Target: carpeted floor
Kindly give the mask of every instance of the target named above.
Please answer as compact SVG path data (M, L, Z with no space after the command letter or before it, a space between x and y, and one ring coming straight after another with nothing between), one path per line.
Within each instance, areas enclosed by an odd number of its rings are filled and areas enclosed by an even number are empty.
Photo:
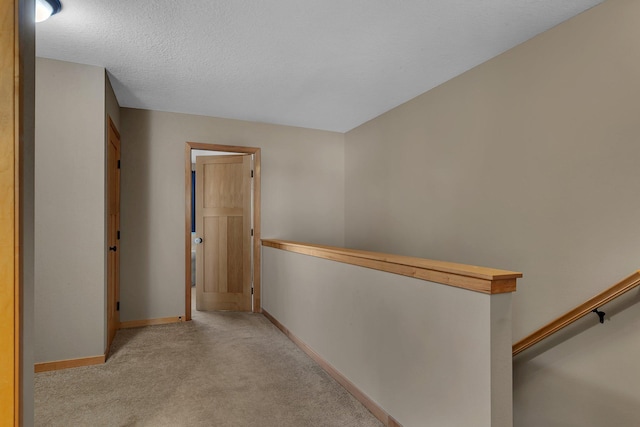
M194 311L194 321L184 323L120 330L116 336L111 355L106 364L37 374L35 381L35 418L37 426L154 426L297 426L382 426L376 418L261 315L238 313L202 313Z

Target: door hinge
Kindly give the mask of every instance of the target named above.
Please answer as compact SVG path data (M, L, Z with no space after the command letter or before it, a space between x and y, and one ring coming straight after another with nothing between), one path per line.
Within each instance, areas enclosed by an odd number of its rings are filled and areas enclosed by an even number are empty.
M120 169L121 167L121 162L119 159L117 162L117 169Z
M120 303L119 300L116 304L116 311L120 311Z
M254 293L254 289L252 286L251 291L251 295L255 294Z
M255 171L251 170L251 178L255 177L254 176L254 172Z
M117 240L120 240L120 230L117 230Z
M251 236L254 236L254 231L255 230L251 229Z

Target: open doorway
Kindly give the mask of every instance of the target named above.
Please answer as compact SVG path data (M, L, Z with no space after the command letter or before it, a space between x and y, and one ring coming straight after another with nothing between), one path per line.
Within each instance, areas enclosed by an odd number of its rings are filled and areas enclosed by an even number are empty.
M251 207L251 228L252 236L249 244L252 255L249 269L251 277L250 311L261 312L260 295L260 171L260 148L244 147L201 143L187 142L185 146L185 289L185 314L186 320L191 320L192 300L195 280L194 275L192 250L195 236L193 225L196 220L193 200L195 196L194 187L194 165L196 157L206 158L210 155L217 155L223 158L243 157L250 156L251 160L250 172L252 176Z

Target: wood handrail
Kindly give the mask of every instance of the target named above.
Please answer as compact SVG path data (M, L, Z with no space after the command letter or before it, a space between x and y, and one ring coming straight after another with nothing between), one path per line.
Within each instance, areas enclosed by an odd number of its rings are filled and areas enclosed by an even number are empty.
M522 273L483 267L433 260L350 249L273 239L262 239L262 245L264 246L364 267L401 275L489 294L513 292L516 290L516 279L522 277Z
M514 356L525 350L565 327L609 302L634 288L640 285L640 269L626 278L560 317L541 328L514 344L512 350L512 355Z

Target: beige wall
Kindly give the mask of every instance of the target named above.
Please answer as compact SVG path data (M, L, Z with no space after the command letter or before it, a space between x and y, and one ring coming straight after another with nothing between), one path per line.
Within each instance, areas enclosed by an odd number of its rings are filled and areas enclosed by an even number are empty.
M119 131L120 125L120 108L109 78L108 74L105 70L105 107L106 115L110 117L113 121ZM108 122L105 117L105 135L107 134ZM105 136L106 141L107 136Z
M35 363L100 355L104 354L105 326L105 293L104 181L105 145L104 128L105 106L105 73L103 68L37 58L36 63L35 175Z
M262 148L262 237L273 237L336 245L343 245L344 189L344 134L200 116L122 108L121 113L122 157L121 270L121 321L127 321L184 315L184 280L185 276L184 249L185 196L184 191L184 149L186 141L257 147Z
M263 246L264 309L405 427L439 426L512 427L510 342L511 336L511 294L488 295L416 279L271 248Z
M345 163L345 243L349 246L522 271L525 275L514 298L514 340L558 316L637 269L640 250L640 229L638 225L640 174L638 166L640 125L640 49L640 1L611 0L521 45L347 133ZM604 402L612 403L617 393L635 392L625 400L640 408L638 370L627 371L608 362L617 349L599 349L600 359L590 355L597 341L581 348L592 370L606 371L612 379L606 383ZM534 400L517 408L516 418L519 426L552 425L533 422L534 412L553 414L570 387L547 388L543 393L528 393L527 372L519 372L515 398L521 393ZM547 358L517 367L570 385L574 373L564 369L570 360L559 363ZM637 357L640 353L637 336L614 318L611 326ZM594 384L596 376L584 368L575 385ZM632 305L624 314L639 319L638 308Z
M640 3L629 1L608 2L347 133L346 142L346 242L350 245L467 263L476 263L526 272L515 303L517 315L514 338L521 337L545 321L636 269L640 243L636 212L640 207L640 200L636 195L640 178L635 162L640 154L638 108L640 64L635 41L640 35L640 27L635 25Z

